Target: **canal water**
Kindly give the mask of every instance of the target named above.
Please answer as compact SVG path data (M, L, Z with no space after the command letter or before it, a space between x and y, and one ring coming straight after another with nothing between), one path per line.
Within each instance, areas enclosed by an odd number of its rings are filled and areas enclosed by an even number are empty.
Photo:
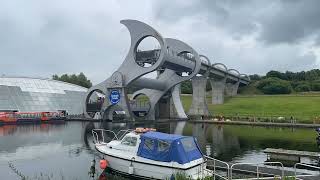
M309 151L318 151L315 139L317 135L313 129L298 129L286 128L264 127L219 125L209 124L180 122L166 123L109 123L68 122L61 124L16 125L0 126L0 180L8 180L21 179L21 175L31 179L71 179L84 180L91 179L88 174L92 159L99 160L100 156L93 147L91 129L96 128L100 128L111 129L117 131L123 129L132 129L136 127L152 127L162 132L181 134L196 137L201 147L202 151L206 154L228 162L262 162L266 161L267 157L262 150L266 148L279 148ZM97 163L96 169L98 174L101 173Z

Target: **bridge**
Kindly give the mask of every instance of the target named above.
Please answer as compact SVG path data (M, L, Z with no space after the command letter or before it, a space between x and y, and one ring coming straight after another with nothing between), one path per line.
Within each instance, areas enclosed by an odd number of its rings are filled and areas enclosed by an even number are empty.
M89 117L88 108L88 102L95 91L104 94L105 98L100 110L100 112L103 118L112 120L114 112L122 111L126 119L131 119L135 120L140 119L154 120L158 118L186 118L189 116L208 116L209 114L206 98L206 85L209 80L212 87L212 104L222 104L224 101L224 96L236 96L239 85L246 85L250 82L250 78L246 75L239 72L235 69L228 69L223 63L212 63L208 57L200 54L190 46L182 41L171 38L164 38L154 29L150 26L142 22L134 20L122 20L121 23L127 27L130 33L131 39L131 46L125 59L119 68L107 79L89 89L83 104L85 116ZM191 107L188 113L184 112L180 97L180 82L192 80L193 95ZM160 47L152 50L140 50L139 46L142 41L149 37L154 37L158 42ZM148 101L147 106L137 106L137 101L142 94ZM131 96L127 93L129 89L137 89ZM146 77L154 72L156 72L155 77ZM140 117L138 114L144 114Z

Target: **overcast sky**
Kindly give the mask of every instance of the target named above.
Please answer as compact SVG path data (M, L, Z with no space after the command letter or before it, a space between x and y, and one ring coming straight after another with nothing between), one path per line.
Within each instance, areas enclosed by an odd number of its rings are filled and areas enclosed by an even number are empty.
M128 31L119 21L123 19L135 19L145 22L155 28L164 37L170 37L179 39L187 43L200 53L209 57L212 62L223 62L230 68L235 68L244 73L254 73L263 74L270 70L291 71L307 70L320 67L320 0L314 0L264 0L223 0L219 1L209 0L172 0L146 1L130 0L126 1L112 0L20 0L0 0L0 73L9 76L22 76L51 77L52 74L73 73L84 72L95 84L109 77L120 65L124 59L129 48L130 38Z

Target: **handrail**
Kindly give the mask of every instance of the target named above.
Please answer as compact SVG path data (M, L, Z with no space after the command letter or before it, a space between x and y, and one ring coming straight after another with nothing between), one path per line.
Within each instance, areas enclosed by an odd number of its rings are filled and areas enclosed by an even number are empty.
M233 178L232 173L233 167L239 165L255 165L256 167L257 176L256 179L259 179L259 165L278 164L280 164L281 168L281 176L283 179L284 175L284 167L282 163L280 162L266 162L262 163L236 163L231 165L230 172L230 180L232 180L232 176Z
M229 173L230 165L227 163L223 161L207 156L204 156L204 159L205 157L208 161L209 160L213 161L213 170L212 175L213 173L213 178L214 180L216 179L216 175L217 176L223 179L228 180L229 178ZM223 175L216 174L216 162L222 163L222 164L226 165L227 169L227 177L221 176ZM206 165L209 166L211 165Z
M99 143L103 142L104 144L105 142L104 132L109 132L113 134L114 136L115 137L111 140L114 140L116 137L116 140L119 140L117 136L114 132L110 130L100 129L93 129L92 132L92 134L94 138L94 142ZM98 133L99 131L102 137L102 141L99 141L99 138Z
M92 132L93 138L94 136L94 141L97 143L102 143L100 142L106 143L105 140L104 132L108 132L113 134L114 137L111 140L111 141L116 140L122 140L123 137L128 133L134 131L133 129L120 130L117 134L113 131L112 130L100 129L93 129ZM101 135L102 139L102 141L99 140L99 134Z
M315 166L302 163L296 163L294 166L295 177L297 177L297 166L310 167L311 168L320 170L320 167Z

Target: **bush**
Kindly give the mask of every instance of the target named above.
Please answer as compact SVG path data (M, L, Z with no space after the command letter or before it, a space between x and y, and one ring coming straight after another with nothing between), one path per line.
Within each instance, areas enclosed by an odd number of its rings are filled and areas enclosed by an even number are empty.
M312 82L311 85L311 90L314 91L320 91L320 82Z
M311 90L311 88L309 84L307 83L301 83L299 84L293 89L297 92L306 92Z
M262 80L257 84L257 88L263 92L265 94L290 94L292 90L292 88L289 82L284 80L278 79L280 78L270 77L272 78L267 78L263 80Z
M278 71L271 70L273 71L269 71L266 75L267 78L277 78L285 80L287 80L287 78L285 74Z
M190 81L185 81L181 83L181 93L184 94L192 94L192 90L193 92L192 87L192 82Z

